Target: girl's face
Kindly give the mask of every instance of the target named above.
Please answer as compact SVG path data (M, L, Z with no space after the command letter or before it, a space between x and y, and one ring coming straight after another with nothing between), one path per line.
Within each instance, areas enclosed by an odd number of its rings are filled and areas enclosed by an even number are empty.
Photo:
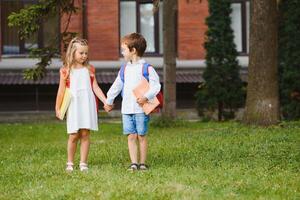
M121 54L125 57L123 58L127 61L131 61L132 59L135 54L135 50L134 47L132 51L130 51L127 45L123 43L121 45Z
M88 56L88 48L89 47L85 46L79 44L75 44L77 45L77 48L75 52L75 61L78 63L82 64L87 60Z

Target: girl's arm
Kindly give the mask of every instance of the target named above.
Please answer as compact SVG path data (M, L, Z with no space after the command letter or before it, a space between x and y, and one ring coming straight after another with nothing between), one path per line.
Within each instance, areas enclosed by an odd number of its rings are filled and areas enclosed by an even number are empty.
M60 113L59 112L60 107L62 103L65 90L66 86L66 81L68 76L68 72L67 71L64 75L63 70L63 68L61 68L60 71L60 77L59 86L57 94L55 108L57 118L58 117Z
M103 92L99 86L96 79L96 77L94 74L94 80L92 84L93 88L93 90L95 94L101 101L105 106L106 103L106 98Z

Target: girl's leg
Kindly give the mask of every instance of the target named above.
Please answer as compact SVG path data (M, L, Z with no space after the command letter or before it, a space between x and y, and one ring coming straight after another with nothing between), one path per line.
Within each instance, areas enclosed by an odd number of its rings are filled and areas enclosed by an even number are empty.
M87 160L89 151L90 141L90 131L87 129L80 129L80 137L81 145L80 154L81 152L80 157L80 163L87 163Z
M128 137L128 145L129 153L131 161L131 163L137 163L137 134L129 134Z
M146 136L143 136L139 135L138 137L140 149L140 162L141 164L145 164L145 163L147 156L147 140Z
M68 140L67 150L68 158L68 162L73 163L76 150L77 144L79 138L79 134L77 133L73 133L75 134L70 134Z

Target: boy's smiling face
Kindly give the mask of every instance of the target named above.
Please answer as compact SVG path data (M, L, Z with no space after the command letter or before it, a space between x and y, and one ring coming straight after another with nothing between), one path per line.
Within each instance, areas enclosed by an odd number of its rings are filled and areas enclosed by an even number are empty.
M136 51L134 47L131 52L130 50L126 44L124 43L122 43L121 46L121 54L125 57L123 58L127 61L131 61L134 56L135 54L136 56Z

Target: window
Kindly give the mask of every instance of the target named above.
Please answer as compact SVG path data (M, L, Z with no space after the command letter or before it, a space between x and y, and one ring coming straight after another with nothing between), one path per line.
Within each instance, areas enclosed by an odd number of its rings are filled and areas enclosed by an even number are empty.
M148 55L158 55L163 53L162 50L163 50L162 45L163 43L162 38L162 2L159 10L157 13L153 14L152 10L153 8L153 0L120 0L120 38L127 34L134 32L139 32L144 36L147 41L147 48L145 54Z
M233 0L231 5L232 9L231 17L232 21L232 28L234 32L234 41L236 45L237 51L242 55L247 55L249 52L249 33L250 13L250 4L249 0Z
M23 55L28 54L30 48L41 48L51 43L50 39L56 37L59 32L59 18L58 14L52 17L47 21L40 26L40 30L29 38L24 40L21 40L18 35L18 29L15 27L8 27L8 22L7 17L13 12L18 12L20 9L25 8L37 2L33 0L1 0L1 18L2 40L2 54L11 55ZM60 44L57 44L58 49Z

